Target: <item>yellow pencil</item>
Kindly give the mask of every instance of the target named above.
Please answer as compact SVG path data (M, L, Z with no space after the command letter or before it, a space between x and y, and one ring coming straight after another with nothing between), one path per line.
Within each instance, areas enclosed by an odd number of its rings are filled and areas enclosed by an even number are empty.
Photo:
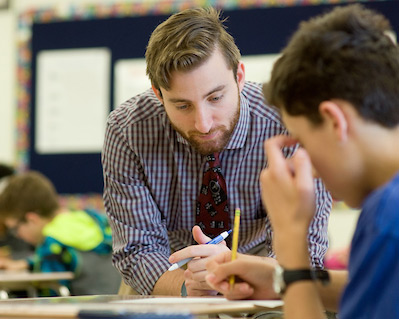
M233 233L232 246L232 255L231 259L232 261L236 259L238 246L239 225L240 223L240 208L236 208L235 212L234 225ZM235 276L233 275L231 275L229 281L230 285L230 289L233 289L235 281Z

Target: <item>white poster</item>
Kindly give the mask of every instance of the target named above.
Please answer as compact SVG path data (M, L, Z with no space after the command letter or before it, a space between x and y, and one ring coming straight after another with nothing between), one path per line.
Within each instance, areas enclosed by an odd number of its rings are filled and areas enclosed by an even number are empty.
M146 67L145 58L139 59L128 59L118 60L115 64L114 79L115 77L114 104L114 108L132 97L145 91L151 87L151 83L149 79L146 74Z
M39 52L37 58L36 97L35 150L40 154L81 153L94 153L101 152L104 136L106 119L109 111L110 77L111 54L108 48L91 48L83 49L48 50Z
M280 54L267 54L263 55L243 56L242 60L244 63L246 76L245 77L247 81L262 83L268 82L270 79L273 66L274 62L280 57Z

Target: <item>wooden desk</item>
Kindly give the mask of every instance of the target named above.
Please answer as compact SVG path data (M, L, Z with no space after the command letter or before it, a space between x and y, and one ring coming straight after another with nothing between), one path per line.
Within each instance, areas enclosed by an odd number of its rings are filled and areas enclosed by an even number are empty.
M155 312L168 313L172 312L177 313L189 313L200 319L215 318L217 314L229 314L236 318L242 318L242 313L255 313L274 309L269 306L261 305L256 305L257 301L227 301L223 298L217 297L211 298L181 298L162 296L141 296L97 295L92 296L55 297L49 298L34 298L12 299L0 301L0 318L33 318L38 319L74 318L78 318L79 312L84 310L89 311L140 312L144 313ZM165 303L151 303L154 297L165 299ZM216 302L208 302L211 299ZM201 302L201 299L208 301Z
M35 273L20 271L0 271L0 299L8 299L8 294L12 291L19 291L23 290L26 291L29 297L37 297L38 289L49 288L54 290L61 296L69 296L70 294L69 289L59 283L59 280L70 280L74 278L74 274L71 272L62 272L40 273Z

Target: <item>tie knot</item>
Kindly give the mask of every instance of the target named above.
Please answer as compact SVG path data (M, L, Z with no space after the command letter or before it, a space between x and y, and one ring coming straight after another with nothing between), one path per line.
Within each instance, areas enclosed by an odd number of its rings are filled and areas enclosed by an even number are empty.
M206 156L206 160L210 168L212 168L220 166L219 157L219 153L214 153Z

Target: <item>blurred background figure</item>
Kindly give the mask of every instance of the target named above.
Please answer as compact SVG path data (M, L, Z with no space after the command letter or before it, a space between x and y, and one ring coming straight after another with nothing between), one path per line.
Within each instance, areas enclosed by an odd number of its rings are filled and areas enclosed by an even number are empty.
M36 272L74 272L76 278L71 281L64 281L61 283L69 288L72 295L95 294L109 294L116 293L120 283L120 276L113 267L111 261L112 240L111 231L105 216L92 210L79 210L73 211L60 207L57 193L51 181L39 172L32 171L10 176L0 196L0 214L9 232L37 248L32 257L17 260L3 257L0 261L0 268L11 270L28 270ZM55 294L50 291L44 291L40 294L46 296Z
M25 242L10 232L5 225L3 219L0 215L0 258L9 257L16 259L24 258L33 255L34 251L34 247L28 243ZM8 183L9 178L15 174L15 169L8 165L0 163L0 195Z

